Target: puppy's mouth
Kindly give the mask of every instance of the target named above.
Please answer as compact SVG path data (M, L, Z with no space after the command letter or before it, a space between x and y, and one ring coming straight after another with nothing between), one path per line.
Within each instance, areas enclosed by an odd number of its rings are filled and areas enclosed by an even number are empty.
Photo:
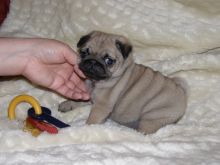
M83 60L79 63L79 67L80 69L89 79L98 81L100 80L104 80L108 78L109 78L109 74L107 72L105 68L105 66L103 66L103 64L98 61L94 59L89 59L87 60Z

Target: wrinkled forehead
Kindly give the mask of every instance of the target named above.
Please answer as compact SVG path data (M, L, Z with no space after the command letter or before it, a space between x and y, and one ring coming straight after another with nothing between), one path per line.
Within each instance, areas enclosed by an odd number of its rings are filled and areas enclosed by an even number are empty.
M116 38L110 35L96 35L91 38L91 42L94 44L96 44L96 47L103 48L101 47L113 46L111 45L115 44L115 42Z
M93 52L99 52L103 51L110 52L114 52L116 49L115 40L116 42L116 37L104 35L100 35L96 36L93 36L89 42L88 42L87 46L91 48Z

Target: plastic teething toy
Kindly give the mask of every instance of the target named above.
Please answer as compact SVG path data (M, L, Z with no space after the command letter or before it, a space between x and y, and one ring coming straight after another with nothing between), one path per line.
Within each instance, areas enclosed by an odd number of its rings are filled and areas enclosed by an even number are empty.
M48 132L49 133L54 134L58 133L58 129L50 124L45 122L36 120L30 117L29 117L25 120L32 125L37 127L39 130Z
M28 110L28 116L25 121L25 125L23 129L25 131L29 131L35 137L41 134L41 132L45 131L51 134L55 134L59 132L58 131L57 127L59 128L63 128L71 126L67 124L66 124L59 120L51 116L51 112L48 108L44 107L41 107L37 100L31 96L27 95L19 95L13 99L9 105L8 112L8 118L12 120L13 120L16 118L15 111L16 105L22 102L27 102L31 104L32 106L33 107Z
M34 109L32 108L31 107L28 111L28 116L29 116L37 120L41 121L45 121L52 124L57 127L60 128L70 127L69 126L69 125L64 123L61 121L51 116L51 112L48 108L44 107L41 107L42 111L43 112L39 115L36 115Z
M32 136L36 136L35 137L39 136L42 132L42 131L35 127L30 123L26 120L24 122L24 126L23 131L26 132L26 131L31 132Z
M38 115L42 114L42 110L38 102L34 97L27 95L20 95L16 97L10 102L8 110L8 117L10 120L14 120L16 117L15 113L15 109L17 105L18 104L22 102L27 102L31 104L34 108L36 114Z

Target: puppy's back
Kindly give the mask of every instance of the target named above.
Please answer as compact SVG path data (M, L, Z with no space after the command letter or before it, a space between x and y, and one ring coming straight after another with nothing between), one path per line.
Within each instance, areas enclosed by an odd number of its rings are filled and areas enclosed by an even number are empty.
M140 65L135 64L133 68L129 77L124 85L123 89L117 102L112 113L111 118L117 121L122 124L132 122L140 119L142 115L146 114L147 112L161 107L162 106L176 106L178 114L174 116L181 116L183 109L185 109L184 105L178 108L177 102L179 97L183 103L184 97L184 92L182 92L179 86L175 84L173 80L164 76L159 72L155 72L150 68ZM123 77L120 79L124 79Z

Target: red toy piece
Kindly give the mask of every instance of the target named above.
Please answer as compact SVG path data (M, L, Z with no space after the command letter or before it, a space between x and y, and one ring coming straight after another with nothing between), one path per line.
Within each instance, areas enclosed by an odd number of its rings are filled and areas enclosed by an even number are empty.
M27 120L27 122L31 123L31 124L37 128L42 131L45 131L51 134L56 134L58 133L58 129L54 126L50 124L43 121L38 121L38 120L31 118L33 117L28 117Z

